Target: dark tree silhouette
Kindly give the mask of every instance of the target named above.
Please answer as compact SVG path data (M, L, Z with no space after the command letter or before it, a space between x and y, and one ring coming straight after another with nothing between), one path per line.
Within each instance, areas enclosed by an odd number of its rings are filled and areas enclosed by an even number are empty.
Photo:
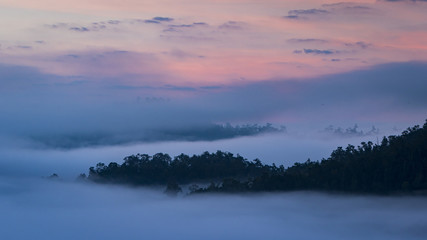
M164 192L168 195L174 197L175 195L176 197L179 192L182 192L182 188L178 185L179 184L173 181L172 181L168 182L168 183Z
M107 165L100 163L89 169L88 179L100 183L108 183L142 185L167 185L167 192L173 192L179 190L179 184L203 182L212 182L209 186L204 188L192 187L192 193L210 192L227 192L313 190L367 193L385 194L397 192L416 192L427 190L427 120L422 128L415 126L406 130L399 136L384 137L379 145L371 142L362 142L360 146L349 145L345 148L339 147L331 153L329 158L314 162L309 159L303 163L297 163L286 169L282 166L270 165L265 165L258 159L249 161L238 155L226 152L218 151L214 153L204 152L203 154L190 156L181 154L173 158L166 154L159 153L152 156L145 154L139 154L126 157L121 165L114 162Z

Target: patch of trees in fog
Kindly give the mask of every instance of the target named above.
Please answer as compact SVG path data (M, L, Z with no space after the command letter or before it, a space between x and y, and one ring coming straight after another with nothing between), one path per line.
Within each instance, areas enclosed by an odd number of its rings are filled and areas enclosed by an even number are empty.
M174 141L209 141L233 138L247 136L253 136L262 134L286 132L286 126L276 127L269 123L262 125L254 124L234 125L228 124L209 124L197 126L174 128L150 129L151 130L143 129L130 133L120 134L112 132L103 131L99 132L79 133L56 135L44 135L32 136L31 139L42 146L51 148L70 149L83 147L117 145L139 142Z
M218 181L224 178L232 177L238 179L247 179L251 177L259 176L263 173L268 173L273 171L277 168L271 166L262 164L260 160L248 161L241 156L226 152L218 151L215 153L204 152L203 154L190 156L183 154L178 155L172 159L168 154L158 153L151 156L147 154L138 154L125 157L122 164L112 162L107 165L103 163L99 163L94 167L90 167L89 172L88 179L95 182L104 183L118 183L129 184L138 186L151 185L163 185L172 182L176 182L180 184L186 184L194 182ZM283 166L280 167L283 171Z
M218 151L214 153L206 152L200 155L189 156L184 154L172 158L167 154L159 153L152 156L145 154L139 154L126 157L121 165L114 162L107 165L100 163L89 169L88 180L100 183L128 184L140 186L155 185L166 185L168 193L175 193L181 190L179 184L200 183L200 182L211 183L206 187L200 187L194 186L190 189L192 193L219 192L226 192L230 193L243 192L312 190L386 194L400 192L411 192L427 190L427 120L423 127L415 126L406 130L399 136L384 137L380 143L362 142L360 146L349 145L345 148L339 147L331 153L329 158L318 161L308 160L304 163L297 163L286 169L282 166L264 164L258 159L249 161L239 155Z
M360 128L359 127L356 123L353 127L349 127L344 130L343 128L339 127L336 128L332 125L330 125L321 132L325 133L341 137L358 137L365 136L378 135L379 133L379 129L374 126L368 131L365 132L361 130L357 130Z
M179 128L180 129L164 130L158 131L159 135L164 139L161 140L178 140L197 141L206 140L210 141L214 140L227 139L237 137L247 136L251 136L268 133L281 132L286 132L286 126L275 127L270 122L264 125L252 124L236 125L234 126L229 123L225 124L214 124L209 126L203 127Z

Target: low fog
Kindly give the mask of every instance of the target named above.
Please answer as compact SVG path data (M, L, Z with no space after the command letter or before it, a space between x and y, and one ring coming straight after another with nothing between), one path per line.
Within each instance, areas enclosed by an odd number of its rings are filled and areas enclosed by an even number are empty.
M146 143L142 143L127 145L108 146L67 149L34 148L16 140L10 139L0 139L0 176L31 176L35 177L46 176L56 173L63 178L70 180L75 178L81 173L87 173L90 166L94 166L99 162L108 163L113 162L122 163L123 158L132 154L145 153L152 155L159 152L168 154L173 157L183 153L189 155L200 154L206 151L213 152L219 150L241 155L249 160L260 159L263 163L290 166L297 162L304 162L309 158L314 161L329 157L330 153L339 146L356 145L363 141L381 141L381 135L360 135L345 137L319 131L315 133L305 134L292 132L284 133L277 133L246 137L235 138L215 141L177 141Z
M170 198L163 194L161 189L128 188L41 179L16 179L3 177L0 181L0 225L2 239L173 239L336 239L425 239L427 220L427 198L415 197L375 197L331 195L306 192L294 192L278 194L252 195L201 195L185 197Z

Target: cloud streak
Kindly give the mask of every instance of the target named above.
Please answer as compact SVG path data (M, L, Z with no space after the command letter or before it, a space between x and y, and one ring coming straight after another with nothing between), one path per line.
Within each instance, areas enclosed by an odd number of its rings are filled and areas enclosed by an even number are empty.
M334 50L328 50L312 49L305 49L301 50L295 50L294 52L295 54L299 54L303 53L306 54L323 55L329 55L339 53L338 51Z
M340 3L325 4L321 5L321 8L301 9L297 9L288 11L288 15L284 16L284 18L293 19L320 19L326 16L330 17L337 16L344 14L357 15L376 14L375 8L368 4L347 2L338 2Z
M287 13L290 15L310 15L315 14L313 15L321 14L325 14L329 13L328 11L321 9L301 9L297 10L291 10Z
M288 39L287 42L292 43L318 43L320 44L327 43L330 41L322 39L307 38L303 39L294 38L292 39Z

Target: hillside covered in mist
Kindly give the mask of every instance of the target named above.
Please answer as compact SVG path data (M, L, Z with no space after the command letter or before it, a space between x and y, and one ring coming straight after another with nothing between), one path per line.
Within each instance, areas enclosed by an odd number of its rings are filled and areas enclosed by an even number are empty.
M304 163L297 163L286 169L282 166L264 164L258 159L249 161L241 156L226 152L218 151L214 153L206 152L200 155L189 156L184 154L179 155L173 158L167 154L159 153L152 156L145 154L132 155L124 158L124 162L120 164L112 162L107 165L100 163L89 169L88 180L98 183L123 184L138 186L167 186L168 192L177 192L181 190L180 185L202 183L208 187L200 187L193 185L190 190L194 193L211 192L254 192L308 190L384 194L399 192L421 192L427 190L427 120L423 127L415 126L406 130L399 136L384 137L380 143L362 142L360 146L349 145L345 148L339 147L331 153L329 158L318 161L308 160ZM86 178L85 174L81 174L80 178Z

